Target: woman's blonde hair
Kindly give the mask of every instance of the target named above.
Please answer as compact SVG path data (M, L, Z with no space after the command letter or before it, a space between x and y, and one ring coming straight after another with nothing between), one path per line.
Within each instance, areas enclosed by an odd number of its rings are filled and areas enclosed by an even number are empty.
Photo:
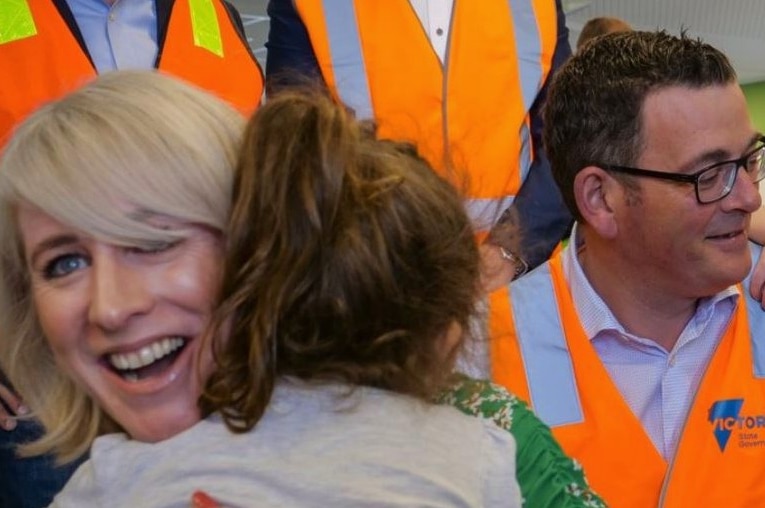
M200 89L150 70L107 73L79 90L38 110L15 131L0 162L0 365L47 431L44 437L21 450L27 455L55 451L62 462L84 453L98 434L120 427L108 418L87 394L57 368L38 321L32 301L29 273L15 215L19 204L29 204L64 223L98 239L121 245L144 245L185 235L153 227L133 214L125 214L125 204L138 211L168 216L223 231L229 213L232 178L245 120L230 106Z
M220 411L231 430L247 431L257 423L269 402L276 378L283 376L377 387L429 400L448 380L460 343L447 345L444 338L454 321L466 327L478 293L478 255L471 226L458 192L423 160L411 145L377 139L370 128L357 122L348 111L319 93L282 93L262 107L248 125L237 171L222 283L222 304L213 317L214 349L218 367L209 379L200 403L205 412Z

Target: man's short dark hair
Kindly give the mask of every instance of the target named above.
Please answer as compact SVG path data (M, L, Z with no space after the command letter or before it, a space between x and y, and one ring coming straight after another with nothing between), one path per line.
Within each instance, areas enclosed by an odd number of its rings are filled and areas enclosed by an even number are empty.
M722 52L698 39L688 37L685 33L675 37L664 31L649 32L631 31L604 35L594 44L589 44L569 59L553 78L545 106L543 139L556 181L567 204L577 220L582 220L574 197L573 184L576 174L585 167L597 163L608 163L618 165L632 165L639 155L642 142L641 110L649 93L675 86L696 89L735 82L736 74L728 59Z

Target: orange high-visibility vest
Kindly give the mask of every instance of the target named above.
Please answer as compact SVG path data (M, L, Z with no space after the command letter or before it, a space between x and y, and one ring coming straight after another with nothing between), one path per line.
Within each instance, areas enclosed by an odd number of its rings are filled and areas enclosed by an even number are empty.
M539 417L548 424L566 452L582 464L592 486L612 508L752 507L765 505L765 311L741 289L736 311L709 364L691 407L674 457L667 463L658 452L615 386L580 324L558 255L531 273L492 295L491 334L492 374L494 379L531 403Z
M0 27L0 74L2 81L0 88L0 147L4 145L13 126L44 103L54 100L83 85L96 76L96 72L51 0L14 0L0 3ZM197 20L192 22L191 0L176 0L172 10L164 44L160 49L158 66L160 70L184 79L225 99L246 115L251 113L259 104L263 88L263 79L259 65L236 30L220 0L204 0L195 4Z
M529 111L550 70L557 39L557 16L555 0L532 0L520 2L508 0L459 1L454 3L447 53L443 65L434 51L426 33L408 0L294 0L297 11L306 27L323 77L330 90L361 118L374 118L381 137L414 142L427 160L467 195L467 210L478 230L487 230L512 202L531 165L532 150L529 126Z

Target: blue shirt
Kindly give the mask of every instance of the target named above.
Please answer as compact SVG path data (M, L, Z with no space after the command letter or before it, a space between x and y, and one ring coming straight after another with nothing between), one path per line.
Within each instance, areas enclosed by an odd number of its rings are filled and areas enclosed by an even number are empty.
M732 286L711 297L700 299L695 312L681 333L673 349L669 352L649 337L640 337L627 332L588 281L579 262L577 253L586 247L579 240L575 226L569 245L562 254L563 272L570 288L576 311L585 332L617 388L661 455L668 461L673 455L696 391L710 359L727 328L736 306L739 294L736 286Z
M111 7L102 0L67 0L68 5L77 23L96 69L99 74L108 71L130 69L150 69L154 68L158 53L157 24L156 4L154 0L116 0Z

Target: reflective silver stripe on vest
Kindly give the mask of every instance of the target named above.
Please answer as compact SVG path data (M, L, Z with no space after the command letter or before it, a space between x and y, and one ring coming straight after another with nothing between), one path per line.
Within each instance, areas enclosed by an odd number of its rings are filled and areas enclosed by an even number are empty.
M541 65L542 45L538 28L538 21L534 12L533 1L527 0L508 0L509 7L512 14L516 45L518 53L516 56L518 64L524 108L528 112L531 108L542 82L543 70Z
M354 6L354 0L323 0L323 7L327 28L331 61L337 93L343 103L354 111L357 118L362 119L374 118L371 99Z
M470 217L474 230L479 231L487 231L494 225L501 216L512 204L514 200L514 196L505 196L507 197L493 199L487 198L483 199L481 198L465 199L463 202L468 215Z
M512 283L510 295L514 320L528 383L531 404L536 414L550 427L578 423L584 421L571 359L559 314L558 307L548 262Z
M744 295L742 297L746 303L750 336L752 349L754 377L758 378L765 378L765 312L762 308L759 301L755 300L749 295L751 272L743 282ZM750 249L752 253L753 270L762 252L762 247L750 242Z
M520 181L524 182L532 165L531 146L531 137L530 130L527 124L525 122L521 128L520 136L521 142L519 161L519 167Z

